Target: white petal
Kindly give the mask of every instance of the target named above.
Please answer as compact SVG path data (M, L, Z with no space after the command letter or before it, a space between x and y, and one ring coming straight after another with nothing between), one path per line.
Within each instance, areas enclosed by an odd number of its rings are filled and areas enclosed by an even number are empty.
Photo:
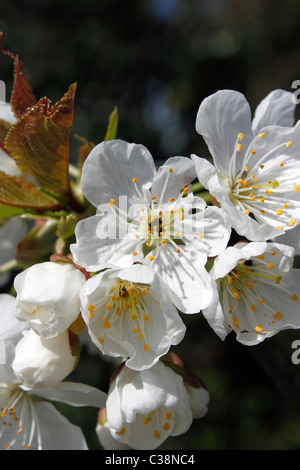
M0 329L0 339L5 341L12 340L19 340L22 336L22 331L28 326L19 321L15 318L14 311L16 298L11 295L4 293L0 295L1 320Z
M204 99L199 108L196 120L196 129L198 133L202 135L207 144L214 161L215 166L220 174L228 175L228 171L230 160L235 149L235 144L239 133L244 134L243 147L247 148L247 143L252 139L251 122L251 111L248 103L245 98L241 93L230 90L222 90Z
M81 183L84 194L89 201L96 207L107 204L112 197L118 202L120 194L128 196L128 205L142 202L137 194L132 179L137 178L137 185L142 194L149 189L156 171L154 162L150 153L143 145L131 144L121 140L114 140L100 143L90 153L83 166Z
M212 298L212 292L211 279L204 267L207 260L206 254L194 251L188 251L182 248L180 253L176 253L174 248L167 244L160 249L159 256L152 261L145 259L145 263L147 263L162 276L166 285L169 287L172 300L175 305L181 312L188 313L196 313L209 304Z
M93 387L84 384L71 382L62 382L50 388L36 389L33 391L28 391L26 392L32 395L37 396L53 401L56 401L68 404L77 407L88 406L100 408L105 406L106 398L106 394L103 392Z
M267 242L252 242L248 243L240 242L234 246L230 246L225 250L215 259L213 268L212 272L216 280L223 277L233 269L237 265L239 261L244 259L247 260L254 256L258 256L265 252L267 246Z
M52 404L45 401L42 401L34 403L34 409L37 421L38 421L40 437L39 438L41 445L41 450L88 450L87 444L84 436L80 428L69 422L63 415L58 412Z
M128 235L119 234L118 228L116 224L116 220L112 214L100 214L81 220L76 226L75 232L76 238L76 243L70 245L70 249L76 263L90 271L98 271L106 267L116 265L123 267L131 265L133 261L133 253L138 242L129 231Z
M191 157L195 165L196 174L199 181L205 188L209 190L210 194L216 198L218 202L221 202L229 192L229 189L224 186L219 178L216 168L209 162L205 159L201 158L194 154L192 154Z
M295 105L292 99L294 93L280 89L277 89L269 93L260 103L257 107L254 116L252 123L252 130L255 136L264 126L276 125L290 127L294 125L295 117Z
M179 156L170 158L161 166L159 168L153 180L153 183L151 189L151 194L155 195L157 203L169 203L169 199L171 198L177 199L181 190L187 185L190 185L192 181L196 178L196 172L192 161L188 158Z

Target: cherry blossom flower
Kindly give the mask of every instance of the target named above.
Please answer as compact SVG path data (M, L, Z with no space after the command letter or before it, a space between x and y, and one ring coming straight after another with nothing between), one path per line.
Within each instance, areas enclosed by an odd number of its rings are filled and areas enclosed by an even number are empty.
M132 144L119 140L102 142L92 150L84 163L81 182L84 195L97 209L96 215L80 221L76 227L76 243L70 246L75 262L89 271L96 271L116 265L122 267L128 266L137 261L150 266L161 275L172 294L172 300L178 309L186 313L194 313L208 305L212 297L212 288L205 266L208 256L215 256L225 248L230 235L230 224L223 212L217 207L207 207L205 201L190 192L190 184L196 177L195 169L191 159L183 157L172 157L156 171L155 164L149 151L141 145Z
M147 266L136 264L127 268L121 269L109 269L91 277L84 285L80 292L82 317L87 325L91 339L101 352L112 357L130 357L125 364L132 369L142 369L152 367L161 356L167 353L171 345L176 345L183 339L186 329L176 309L169 298L160 275Z
M300 317L299 313L300 301L300 270L293 268L294 254L293 248L282 244L262 242L239 242L235 246L229 247L215 259L211 274L216 281L216 295L215 300L208 308L203 310L204 315L215 332L223 339L230 331L234 331L239 342L248 345L255 345L272 336L282 330L300 328Z
M15 311L16 318L20 321L25 321L34 330L39 334L45 337L50 338L64 333L67 329L77 318L80 312L80 305L79 292L86 280L84 274L71 263L54 262L50 261L33 265L17 275L15 278L14 285L17 293Z
M230 217L232 226L238 234L245 236L252 241L264 241L276 237L297 226L300 220L300 162L298 152L300 140L300 121L293 126L295 106L291 98L291 93L276 89L258 106L252 123L249 104L241 93L230 90L222 90L206 98L199 107L196 122L196 130L205 140L212 156L214 165L205 159L192 155L199 180L217 200L223 209Z
M74 406L91 406L99 408L105 405L106 399L106 394L96 388L79 383L67 382L60 382L52 387L42 387L34 389L30 389L15 376L12 366L15 352L15 346L20 340L22 333L27 327L26 323L16 321L14 314L14 308L15 298L4 293L0 298L2 316L4 320L0 327L0 341L2 348L0 371L0 450L10 449L19 450L25 449L42 450L88 450L87 444L84 436L80 428L72 424L60 413L55 408L50 401L62 402Z
M151 368L141 371L135 371L124 366L114 378L111 383L106 404L107 421L111 433L114 438L134 449L141 450L155 449L170 436L180 435L187 431L192 423L193 417L188 393L184 385L182 377L160 361Z

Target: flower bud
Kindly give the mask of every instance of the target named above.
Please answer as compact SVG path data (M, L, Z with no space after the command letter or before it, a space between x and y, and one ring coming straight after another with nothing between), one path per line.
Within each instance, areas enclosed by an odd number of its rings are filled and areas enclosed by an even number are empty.
M12 366L14 372L17 378L28 388L47 387L54 386L70 374L76 365L77 357L73 355L69 339L69 332L67 331L60 335L53 338L44 338L36 333L32 329L23 331L23 337L18 343L15 350L15 357Z
M44 262L30 267L16 276L14 285L17 293L15 311L16 318L21 321L26 321L31 328L44 337L49 338L62 334L77 318L80 312L80 307L79 292L86 280L85 275L71 263Z

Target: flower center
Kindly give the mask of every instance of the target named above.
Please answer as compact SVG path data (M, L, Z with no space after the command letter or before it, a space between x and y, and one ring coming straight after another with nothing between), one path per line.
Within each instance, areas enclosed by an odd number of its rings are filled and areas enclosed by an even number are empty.
M151 199L151 203L147 202L139 189L137 178L132 178L132 182L136 193L141 202L138 215L134 217L130 217L117 206L114 198L110 199L109 205L112 209L117 217L122 219L123 224L125 219L130 228L130 232L133 232L137 242L135 249L131 254L136 257L139 251L145 256L149 255L148 260L153 261L163 245L169 244L173 246L176 253L180 253L179 245L183 245L182 234L184 215L184 209L182 206L182 199L188 195L188 186L184 187L177 197L170 197L167 203L163 203L164 197L171 177L172 179L173 169L169 167L161 192L159 196L152 194L150 189Z
M220 288L222 293L223 311L229 323L236 329L240 329L240 321L245 325L248 322L252 328L258 333L263 333L265 329L261 322L269 310L272 314L274 322L282 318L281 312L273 311L273 309L259 294L263 289L257 289L255 284L259 281L269 285L280 284L281 276L276 272L272 272L276 270L274 262L269 257L269 262L265 258L269 256L275 256L277 252L273 252L257 256L255 260L240 260L236 266L220 281ZM260 321L257 321L256 311L259 315Z
M149 313L144 297L149 294L149 286L141 284L133 284L127 281L119 280L109 291L108 295L106 298L106 314L102 319L104 329L109 330L114 324L115 326L124 320L132 322L132 326L131 331L138 341L144 341L143 348L147 353L149 351L149 347L147 343L146 326L149 319ZM97 305L90 304L88 308L90 318L94 318L94 311ZM159 302L151 292L151 300ZM102 345L104 342L104 338L100 337L98 339Z
M300 191L300 185L289 183L280 183L274 176L275 165L269 157L278 150L285 147L290 148L293 142L284 142L272 148L261 156L257 156L257 152L253 148L251 143L246 151L244 155L242 164L237 164L238 156L242 149L242 144L240 143L244 138L243 134L239 133L237 137L234 151L231 159L229 171L228 183L230 190L229 196L232 203L241 211L245 214L260 220L262 217L266 216L274 220L274 225L277 225L278 230L284 230L283 225L290 227L294 226L296 222L292 215L293 204L284 200L286 192L292 189L296 192ZM280 173L284 167L284 161L279 161L275 158L278 174L278 178L280 181ZM257 136L262 140L265 136L264 132ZM242 169L236 172L236 166ZM270 175L272 172L272 179Z

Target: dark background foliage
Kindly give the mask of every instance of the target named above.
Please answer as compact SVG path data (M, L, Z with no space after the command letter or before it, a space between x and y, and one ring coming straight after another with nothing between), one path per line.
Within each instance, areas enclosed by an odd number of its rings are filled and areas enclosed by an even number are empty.
M20 56L37 98L46 96L55 102L63 95L71 83L78 82L75 111L74 132L96 143L104 139L108 117L116 105L119 111L118 137L128 141L145 144L158 162L175 155L208 155L202 139L195 131L195 115L202 100L219 89L230 88L245 94L253 109L265 95L275 88L292 89L292 83L300 77L300 2L296 0L248 0L185 0L65 0L61 1L13 0L0 3L0 29L3 33L3 47ZM195 421L187 435L169 439L161 448L167 449L300 449L299 394L300 367L291 362L292 342L300 338L298 331L285 331L255 347L241 346L231 335L222 343L200 315L183 318L189 328L184 341L175 351L180 353L187 367L201 375L211 393L211 403L206 417ZM106 389L112 368L112 363L91 355L84 349L81 361L73 375L73 379ZM92 409L78 410L58 405L73 422L82 426L91 449L100 449L94 430L97 411ZM0 79L6 82L8 100L13 81L12 60L3 55L0 59ZM71 157L76 162L76 138L75 149Z

